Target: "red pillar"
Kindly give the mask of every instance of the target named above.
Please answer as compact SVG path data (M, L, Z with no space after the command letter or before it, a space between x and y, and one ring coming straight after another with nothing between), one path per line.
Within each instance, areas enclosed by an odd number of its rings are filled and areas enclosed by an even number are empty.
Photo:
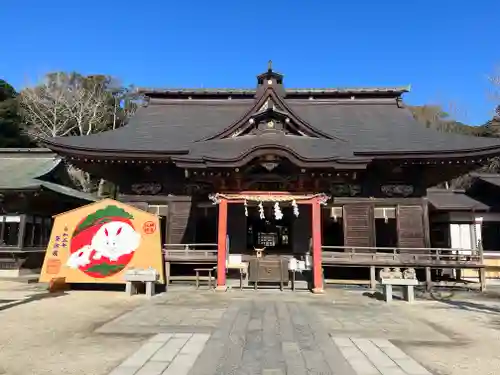
M226 257L227 235L227 223L228 205L228 201L222 198L218 206L218 237L217 270L217 289L224 289L226 285Z
M323 293L323 284L322 261L322 252L321 245L322 247L321 222L321 208L320 203L317 199L312 202L312 246L313 268L313 293Z

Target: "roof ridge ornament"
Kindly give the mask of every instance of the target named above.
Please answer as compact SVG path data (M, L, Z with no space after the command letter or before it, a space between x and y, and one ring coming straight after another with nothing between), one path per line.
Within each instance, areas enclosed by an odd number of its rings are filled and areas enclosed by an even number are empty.
M272 72L272 60L269 60L268 63L268 72Z

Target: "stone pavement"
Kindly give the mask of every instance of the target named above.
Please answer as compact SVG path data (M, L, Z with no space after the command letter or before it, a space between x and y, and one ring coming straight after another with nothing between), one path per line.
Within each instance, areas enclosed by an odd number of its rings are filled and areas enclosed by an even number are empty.
M449 345L450 338L424 322L405 318L404 314L398 312L398 301L390 306L361 295L335 290L319 296L306 293L270 291L232 291L227 293L174 289L98 328L96 332L100 334L141 335L149 337L140 349L126 358L109 375L221 375L225 374L244 375L260 374L265 375L329 375L427 375L432 374L402 350L399 344L424 343L431 345Z

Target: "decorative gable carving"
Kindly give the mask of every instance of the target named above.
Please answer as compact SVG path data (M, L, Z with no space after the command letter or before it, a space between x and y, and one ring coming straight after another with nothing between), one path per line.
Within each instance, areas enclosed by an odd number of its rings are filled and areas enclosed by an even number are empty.
M259 109L257 112L257 113L261 113L266 111L273 110L279 111L283 111L283 109L273 98L269 97L265 102Z
M268 87L261 97L256 99L253 107L240 119L221 133L211 137L205 140L222 139L253 134L272 133L283 133L289 135L331 139L331 136L316 129L297 116L286 104L283 99L274 91L272 87Z
M222 139L252 134L271 133L275 133L279 132L290 135L319 138L332 139L335 138L313 127L294 113L284 100L285 93L282 81L283 76L273 71L271 64L268 71L258 76L258 86L255 99L254 104L241 118L221 132L203 140L209 140Z
M270 102L269 98L261 107L259 110L259 112L267 111L270 107L269 102ZM271 103L271 108L274 108L274 103Z
M230 137L236 137L246 135L257 135L265 133L282 133L287 135L304 136L310 136L299 130L299 126L293 124L289 117L282 113L273 111L272 109L267 109L266 111L249 119L248 124L245 124L236 130Z

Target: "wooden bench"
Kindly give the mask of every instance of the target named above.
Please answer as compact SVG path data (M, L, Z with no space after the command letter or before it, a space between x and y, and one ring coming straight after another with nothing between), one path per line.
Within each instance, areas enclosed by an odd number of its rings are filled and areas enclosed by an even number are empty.
M196 289L199 289L200 283L200 273L207 273L208 277L208 288L211 289L212 289L212 274L215 270L215 267L211 268L199 268L195 269L196 275L195 281L196 283ZM214 285L215 287L215 282Z
M154 286L158 279L159 275L157 271L153 269L130 269L125 272L124 278L126 282L126 293L131 296L137 293L137 284L145 284L146 294L148 297L152 297L155 293Z

